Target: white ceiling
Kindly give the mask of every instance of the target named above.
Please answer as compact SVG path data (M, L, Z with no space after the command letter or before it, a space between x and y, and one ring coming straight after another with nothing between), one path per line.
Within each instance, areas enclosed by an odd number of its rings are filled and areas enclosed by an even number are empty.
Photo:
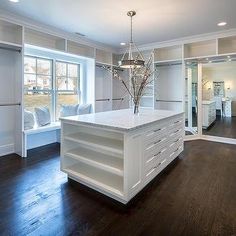
M22 16L29 17L42 23L48 24L70 32L79 32L85 34L87 38L116 47L120 47L120 42L129 42L129 19L126 15L127 10L136 10L137 14L134 19L134 40L139 44L145 44L175 39L177 38L227 29L236 28L236 16L235 12L236 6L236 0L22 0L18 3L13 3L6 0L0 0L0 9L6 10ZM227 26L220 28L216 24L221 21L229 22Z

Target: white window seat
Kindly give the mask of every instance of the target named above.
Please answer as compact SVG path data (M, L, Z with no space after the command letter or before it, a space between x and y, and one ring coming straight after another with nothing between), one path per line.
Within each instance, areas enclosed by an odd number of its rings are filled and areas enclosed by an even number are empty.
M51 124L44 126L40 127L36 127L32 129L26 130L23 131L23 139L24 143L23 145L24 149L23 156L26 157L27 157L27 150L38 147L57 142L60 142L60 137L61 123L60 121L58 122L52 122Z
M36 134L40 133L54 130L61 129L61 122L59 121L57 122L52 122L51 124L39 127L35 127L32 129L27 130L23 131L26 135Z

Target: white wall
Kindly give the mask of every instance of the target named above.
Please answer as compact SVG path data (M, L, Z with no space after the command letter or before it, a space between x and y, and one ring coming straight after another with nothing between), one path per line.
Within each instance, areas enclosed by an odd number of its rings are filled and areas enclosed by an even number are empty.
M213 81L218 82L224 81L225 87L225 97L228 97L232 99L232 112L233 116L236 116L236 62L225 62L221 63L207 64L203 66L203 79L206 83L203 87L203 100L209 100L213 99L214 95L213 86Z

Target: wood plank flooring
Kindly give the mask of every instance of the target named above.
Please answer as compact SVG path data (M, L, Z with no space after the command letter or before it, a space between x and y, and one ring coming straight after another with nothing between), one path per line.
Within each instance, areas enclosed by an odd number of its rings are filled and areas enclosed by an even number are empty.
M28 159L22 159L15 155L11 155L0 158L0 235L109 235L113 236L136 235L164 235L189 235L193 236L202 235L236 235L236 146L204 141L192 141L186 143L184 153L152 182L129 205L125 207L108 198L72 181L68 181L66 175L60 172L59 157L59 145L52 145L30 151Z
M207 129L203 129L203 134L206 135L216 136L230 138L236 138L236 117L226 117L216 116L216 121Z

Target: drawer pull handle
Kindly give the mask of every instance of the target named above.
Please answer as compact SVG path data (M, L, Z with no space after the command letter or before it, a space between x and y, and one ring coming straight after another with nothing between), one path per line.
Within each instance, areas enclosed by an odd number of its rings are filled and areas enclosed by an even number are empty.
M165 158L163 161L159 162L157 166L154 168L156 168L163 164L166 160Z
M153 131L155 133L162 130L161 128L157 129Z
M166 148L160 151L156 154L153 156L155 157L161 154L165 151L166 151Z
M154 141L154 145L155 145L161 142L163 140L161 139L159 140L155 142Z
M159 152L155 154L154 153L154 157L155 157L161 154L163 152L161 151Z
M179 146L174 152L174 153L178 151L179 150Z
M183 138L180 138L176 140L172 143L176 143L182 139Z
M180 123L182 121L179 120L177 121L175 121L174 124Z

